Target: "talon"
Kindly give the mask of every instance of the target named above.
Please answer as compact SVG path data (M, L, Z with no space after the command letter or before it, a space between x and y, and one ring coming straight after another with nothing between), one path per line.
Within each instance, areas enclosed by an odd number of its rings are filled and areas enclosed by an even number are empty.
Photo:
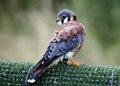
M84 65L73 60L68 60L67 64L68 63L70 65L79 66Z

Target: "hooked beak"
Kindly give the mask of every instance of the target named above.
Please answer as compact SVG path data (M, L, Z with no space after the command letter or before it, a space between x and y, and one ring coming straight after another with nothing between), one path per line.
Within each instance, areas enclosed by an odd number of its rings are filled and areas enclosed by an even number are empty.
M61 18L57 18L56 22L58 22L60 19Z

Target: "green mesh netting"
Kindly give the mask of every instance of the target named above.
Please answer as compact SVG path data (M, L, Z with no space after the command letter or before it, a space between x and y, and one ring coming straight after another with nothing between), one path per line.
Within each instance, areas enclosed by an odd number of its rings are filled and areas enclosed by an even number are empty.
M28 86L120 86L120 67L110 67L96 66L92 66L84 65L79 67L68 65L63 64L60 64L56 65L47 70L39 80L34 84L28 84ZM24 86L25 78L27 74L29 68L31 68L35 65L31 63L28 63L14 62L4 61L0 61L0 86ZM31 73L30 74L31 76Z

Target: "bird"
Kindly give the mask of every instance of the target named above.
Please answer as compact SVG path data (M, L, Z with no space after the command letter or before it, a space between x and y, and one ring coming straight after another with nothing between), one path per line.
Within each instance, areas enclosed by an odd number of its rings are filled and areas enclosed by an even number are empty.
M47 49L46 50L46 51L42 58L33 68L33 73L30 79L27 80L28 83L33 83L37 81L47 69L56 64L61 63L65 63L69 65L69 64L71 65L80 66L80 63L77 62L73 60L72 61L72 57L74 57L80 49L82 46L84 42L85 35L86 33L85 26L83 25L79 22L77 17L75 13L72 11L68 9L62 9L62 10L58 12L57 17L56 23L59 25L60 25L55 31L53 34Z

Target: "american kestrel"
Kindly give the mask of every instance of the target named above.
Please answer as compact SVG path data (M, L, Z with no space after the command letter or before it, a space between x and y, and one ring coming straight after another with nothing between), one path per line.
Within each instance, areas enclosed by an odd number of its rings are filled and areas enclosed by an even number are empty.
M48 69L48 68L55 64L59 63L60 62L64 62L62 63L66 62L68 64L72 64L77 66L81 65L80 64L72 60L72 57L79 51L83 44L85 33L85 28L82 24L78 22L76 14L70 10L66 9L64 9L60 11L57 15L57 21L56 19L57 24L61 25L60 26L53 34L52 38L46 51L44 55L43 56L43 57L36 65L33 70L33 72L32 77L26 82L33 83Z

